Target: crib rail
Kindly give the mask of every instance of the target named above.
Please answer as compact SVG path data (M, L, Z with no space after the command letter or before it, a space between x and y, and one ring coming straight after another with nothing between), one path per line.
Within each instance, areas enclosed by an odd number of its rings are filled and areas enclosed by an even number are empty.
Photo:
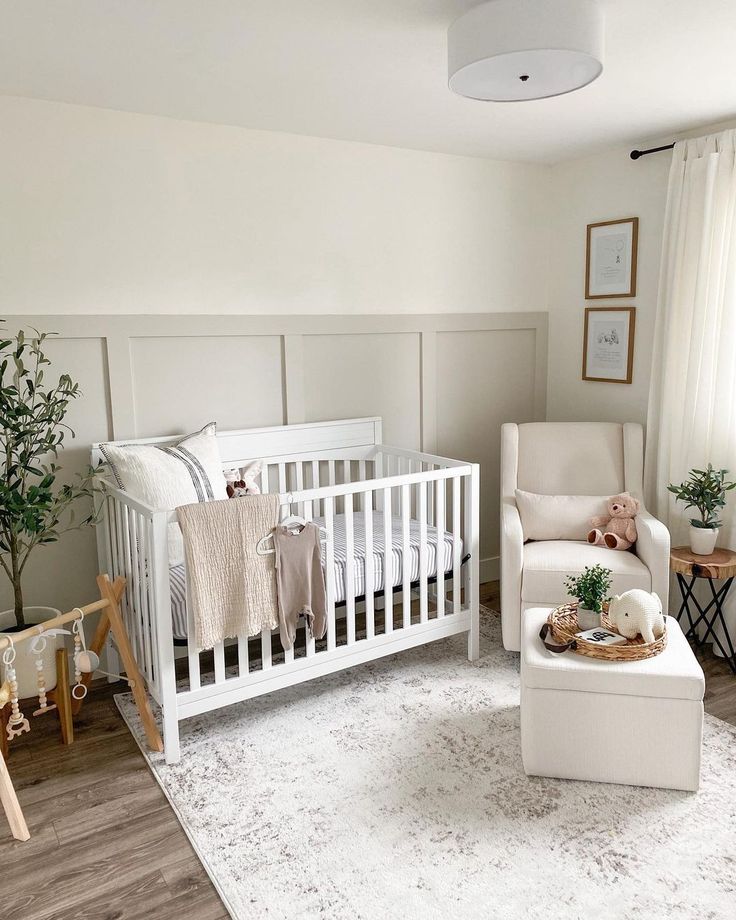
M477 657L478 552L478 466L407 450L381 447L318 458L272 457L264 466L260 481L261 490L279 494L282 517L296 513L308 520L319 519L325 529L324 562L327 602L327 634L317 641L302 622L292 649L282 649L277 630L223 642L204 652L196 648L190 604L185 654L175 668L166 528L176 521L176 512L150 509L114 487L107 491L101 531L102 547L112 574L127 577L130 587L122 610L139 666L155 699L163 705L167 759L176 760L177 720L455 633L468 632L470 657ZM338 520L341 545L336 542Z
M128 587L120 602L121 611L138 667L153 697L160 703L160 680L161 662L158 655L159 644L159 620L157 616L156 573L166 566L166 560L157 563L155 556L156 530L166 526L167 512L156 511L115 487L106 486L97 531L98 555L107 562L108 570L113 578L120 576L125 577ZM111 646L107 652L114 655L115 651ZM112 671L118 667L113 662ZM168 570L165 574L168 583Z

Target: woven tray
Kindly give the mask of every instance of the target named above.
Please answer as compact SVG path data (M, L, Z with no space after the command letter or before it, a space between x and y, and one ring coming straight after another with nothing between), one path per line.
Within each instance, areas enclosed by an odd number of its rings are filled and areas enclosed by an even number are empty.
M549 613L547 621L550 625L552 635L557 643L562 644L572 642L571 650L584 656L606 660L635 661L655 657L665 649L667 642L667 627L662 636L651 643L646 643L640 636L633 640L627 640L626 645L610 646L602 646L574 637L581 629L577 617L577 603L561 605ZM602 620L603 627L616 633L607 618L607 605L605 605Z

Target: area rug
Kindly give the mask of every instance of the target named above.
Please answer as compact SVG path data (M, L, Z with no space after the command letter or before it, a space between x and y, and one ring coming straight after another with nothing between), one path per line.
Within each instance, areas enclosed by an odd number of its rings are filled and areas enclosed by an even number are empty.
M344 920L558 920L733 920L736 915L736 729L719 720L706 717L701 792L691 793L525 777L520 758L518 657L502 650L498 618L486 612L482 619L482 658L476 666L466 662L464 638L458 636L186 721L181 726L181 763L167 767L161 755L145 752L145 740L129 695L117 696L118 705L230 913L237 920L268 918Z

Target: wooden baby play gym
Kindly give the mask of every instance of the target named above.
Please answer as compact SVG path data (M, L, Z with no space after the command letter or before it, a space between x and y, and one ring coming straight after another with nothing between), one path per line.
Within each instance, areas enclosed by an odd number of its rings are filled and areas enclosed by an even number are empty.
M146 733L148 743L152 750L163 751L163 743L148 702L143 679L137 667L121 614L119 604L125 589L125 578L119 577L112 582L107 574L97 576L100 599L12 635L0 635L0 657L4 666L5 681L0 689L0 712L2 720L3 753L7 744L31 729L31 721L21 712L14 663L23 646L25 653L35 657L38 681L38 707L32 714L37 716L56 709L60 720L62 739L68 745L73 739L73 717L80 709L94 672L99 670L99 655L111 631ZM74 643L74 685L70 686L66 648L56 650L57 686L51 691L46 690L41 653L48 639L57 635L66 624L70 624ZM19 840L29 840L30 834L11 780L5 757L0 754L0 799L14 837ZM87 647L84 631L84 618L97 612L101 614L92 640ZM11 713L5 715L8 705Z

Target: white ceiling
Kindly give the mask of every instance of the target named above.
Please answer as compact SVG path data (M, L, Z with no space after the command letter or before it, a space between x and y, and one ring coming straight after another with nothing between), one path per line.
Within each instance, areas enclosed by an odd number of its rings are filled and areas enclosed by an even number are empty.
M446 32L449 22L477 0L44 0L0 0L0 94L27 96L181 118L436 151L519 160L554 161L584 154L615 143L633 143L736 116L736 84L733 61L736 42L736 2L732 0L602 0L607 16L607 51L603 75L592 85L574 94L536 102L497 104L465 100L448 91L446 75Z

